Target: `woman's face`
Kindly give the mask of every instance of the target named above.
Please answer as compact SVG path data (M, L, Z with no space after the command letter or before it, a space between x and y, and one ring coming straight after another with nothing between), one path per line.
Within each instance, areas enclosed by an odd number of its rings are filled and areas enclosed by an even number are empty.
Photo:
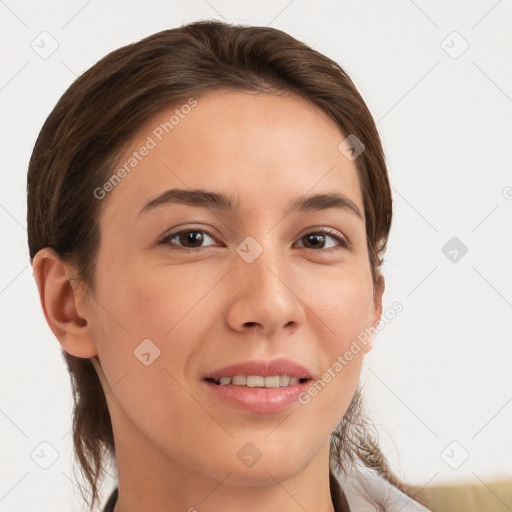
M359 334L380 320L379 300L375 301L366 242L364 208L355 164L337 149L345 137L328 117L299 97L264 95L218 90L162 112L144 125L115 170L125 167L116 185L95 193L104 203L94 296L81 298L79 313L84 317L101 366L93 359L107 393L117 446L135 450L144 445L144 453L159 453L162 460L221 480L229 474L231 483L267 482L270 475L279 481L299 472L320 455L328 453L330 435L345 412L357 386L366 345L348 361L344 355ZM264 363L283 358L303 367L311 380L295 386L261 389L262 379L251 379L242 387L205 380L210 376L295 374L295 369L283 367L255 368L217 371L228 366L254 361ZM219 202L161 201L144 206L172 189L190 192L197 189L229 197L235 203L230 211ZM338 206L291 209L291 203L319 194L339 194L346 200ZM330 369L330 376L314 397L306 391ZM276 386L275 378L265 382Z

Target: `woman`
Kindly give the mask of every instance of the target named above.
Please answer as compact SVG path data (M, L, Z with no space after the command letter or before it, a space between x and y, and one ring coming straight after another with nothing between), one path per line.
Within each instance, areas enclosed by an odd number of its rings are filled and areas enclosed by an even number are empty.
M108 54L70 86L49 116L36 142L28 171L28 239L33 268L46 320L61 344L72 381L75 403L73 425L74 450L90 486L90 509L98 500L98 483L104 474L105 456L114 457L119 484L103 510L278 511L425 510L411 498L409 489L391 473L362 411L358 384L364 355L372 348L372 336L381 320L384 279L379 271L390 228L392 209L390 187L380 140L372 117L352 82L336 63L279 30L202 21L156 34Z

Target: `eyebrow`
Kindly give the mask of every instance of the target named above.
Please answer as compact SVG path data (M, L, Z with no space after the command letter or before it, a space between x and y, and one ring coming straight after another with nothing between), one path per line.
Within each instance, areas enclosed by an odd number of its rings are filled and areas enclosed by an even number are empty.
M149 211L161 206L172 204L180 204L217 210L233 213L237 211L239 206L238 197L229 196L223 193L208 191L201 189L170 189L150 200L144 205L139 214ZM287 209L290 212L299 212L318 211L332 208L336 208L349 211L355 214L363 221L363 216L356 204L343 194L331 192L329 193L320 193L308 196L301 196L289 203Z

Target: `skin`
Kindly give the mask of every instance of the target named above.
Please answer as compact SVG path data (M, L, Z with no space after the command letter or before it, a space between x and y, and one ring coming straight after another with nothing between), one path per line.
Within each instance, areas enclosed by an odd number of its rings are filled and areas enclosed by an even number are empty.
M356 166L337 149L345 136L328 116L298 97L217 90L197 98L199 104L106 196L100 223L101 237L94 294L89 294L68 276L76 271L49 248L39 251L32 264L47 322L65 350L74 356L91 358L107 396L115 437L120 495L114 512L165 511L333 511L328 482L330 436L349 405L359 379L364 355L372 348L371 340L307 406L297 403L281 413L262 415L234 408L208 394L200 377L204 372L247 360L286 357L308 368L316 381L343 354L361 331L379 323L384 282L381 275L375 284L371 276L364 221L349 211L336 209L288 214L284 205L301 195L322 192L343 192L365 215ZM233 214L181 204L165 205L138 216L145 202L170 188L200 188L239 196L240 210ZM203 233L203 243L187 246L196 252L179 251L187 241L176 237L166 245L157 243L174 228L212 229L216 237ZM157 125L169 119L176 106L146 122L131 143L127 155L141 146ZM263 247L263 254L249 264L234 250L249 235ZM160 356L146 367L133 353L143 339L150 339L160 350ZM329 236L315 249L306 233L332 228L351 241L348 249ZM263 454L260 460L248 469L236 454L249 441Z

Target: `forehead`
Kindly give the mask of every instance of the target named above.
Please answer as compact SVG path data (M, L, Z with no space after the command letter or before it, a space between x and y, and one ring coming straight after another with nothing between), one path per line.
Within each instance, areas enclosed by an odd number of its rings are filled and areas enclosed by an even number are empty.
M240 207L247 212L263 206L269 208L310 192L342 192L363 210L356 163L347 159L337 148L345 136L333 120L325 113L304 99L293 95L276 95L218 90L198 97L187 98L152 117L141 127L118 162L113 172L123 169L122 177L108 193L108 199L102 222L107 222L110 217L134 218L146 202L167 189L176 188L188 189L197 188L233 193L240 198Z

